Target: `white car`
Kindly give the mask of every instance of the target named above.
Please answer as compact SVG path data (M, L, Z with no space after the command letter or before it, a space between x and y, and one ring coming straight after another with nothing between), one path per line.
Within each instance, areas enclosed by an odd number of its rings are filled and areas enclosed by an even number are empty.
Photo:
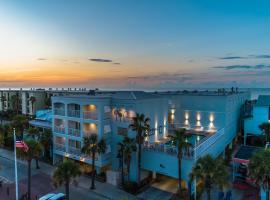
M65 200L66 199L66 195L62 193L54 194L56 193L51 193L47 194L44 196L38 199L41 200Z

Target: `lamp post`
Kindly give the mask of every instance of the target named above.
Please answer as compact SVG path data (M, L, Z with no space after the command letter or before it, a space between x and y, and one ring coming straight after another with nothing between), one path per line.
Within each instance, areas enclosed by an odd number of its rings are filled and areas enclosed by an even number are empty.
M197 135L195 142L194 155L195 165L197 160L196 149L197 143L198 143L200 139L199 135ZM196 191L197 193L196 188L197 184L196 180L196 176L195 175L194 184L195 184L194 189L194 199L196 200Z

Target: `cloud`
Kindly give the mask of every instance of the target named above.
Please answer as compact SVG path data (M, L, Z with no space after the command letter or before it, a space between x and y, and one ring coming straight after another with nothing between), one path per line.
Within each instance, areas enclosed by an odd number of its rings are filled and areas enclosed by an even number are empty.
M243 59L269 59L270 57L270 55L268 54L257 54L259 55L255 55L241 56L227 56L217 58L219 59L224 60L228 60Z
M45 58L39 58L36 60L43 61L48 60Z
M226 56L224 57L219 57L219 59L224 60L228 60L239 59L243 59L248 57L234 56Z
M217 66L211 68L222 69L227 70L242 69L265 69L270 68L270 65L259 64L257 65L235 65L221 66Z
M95 62L102 62L109 63L114 62L110 59L104 59L96 58L93 58L89 59L90 61Z
M116 65L120 65L122 64L118 62L116 62L112 64Z

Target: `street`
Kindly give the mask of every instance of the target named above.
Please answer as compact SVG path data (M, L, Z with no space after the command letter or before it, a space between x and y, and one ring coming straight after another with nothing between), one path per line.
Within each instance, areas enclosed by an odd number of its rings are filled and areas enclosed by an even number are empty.
M46 175L38 170L35 169L34 161L32 164L32 190L34 191L34 195L39 197L45 193L52 192L63 192L64 194L64 188L62 187L56 189L51 186L50 182L50 176ZM72 185L70 187L70 199L91 200L106 200L110 199L106 197L99 194L94 191L80 187L76 187ZM0 164L1 168L0 173L0 180L2 176L5 184L6 181L7 182L14 182L14 161L1 157L0 158ZM18 176L19 182L20 180L19 186L25 189L27 184L27 167L26 165L19 162L18 163ZM15 195L12 191L12 189L9 190L11 190L9 198L5 197L1 194L0 199L1 200L8 199L13 200L11 199L15 199ZM5 194L5 191L2 191L3 194Z

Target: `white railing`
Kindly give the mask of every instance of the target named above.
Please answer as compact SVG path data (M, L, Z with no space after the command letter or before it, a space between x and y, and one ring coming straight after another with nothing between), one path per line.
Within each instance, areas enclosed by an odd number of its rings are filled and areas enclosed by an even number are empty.
M64 144L60 144L56 143L54 145L55 150L61 151L65 152L66 150L66 148Z
M86 119L90 119L97 120L97 116L98 116L96 111L84 111L83 114L83 118Z
M80 117L80 110L70 110L69 108L68 112L68 116L71 117L81 118Z
M210 149L212 145L220 139L224 134L224 128L217 131L217 132L212 135L211 135L207 137L203 138L203 140L199 142L199 143L195 148L194 150L196 151L196 157L199 157L203 155L206 151Z
M96 134L98 133L94 131L90 131L84 130L83 132L84 136L90 136L92 134Z
M69 147L68 149L68 153L75 155L81 156L79 155L83 154L81 153L81 149L76 148L72 147Z
M68 129L68 134L73 136L80 137L81 136L80 131L79 129L69 128Z
M63 127L58 126L54 126L54 132L58 133L65 134L65 128Z
M65 110L61 108L54 108L54 114L57 115L65 116Z

